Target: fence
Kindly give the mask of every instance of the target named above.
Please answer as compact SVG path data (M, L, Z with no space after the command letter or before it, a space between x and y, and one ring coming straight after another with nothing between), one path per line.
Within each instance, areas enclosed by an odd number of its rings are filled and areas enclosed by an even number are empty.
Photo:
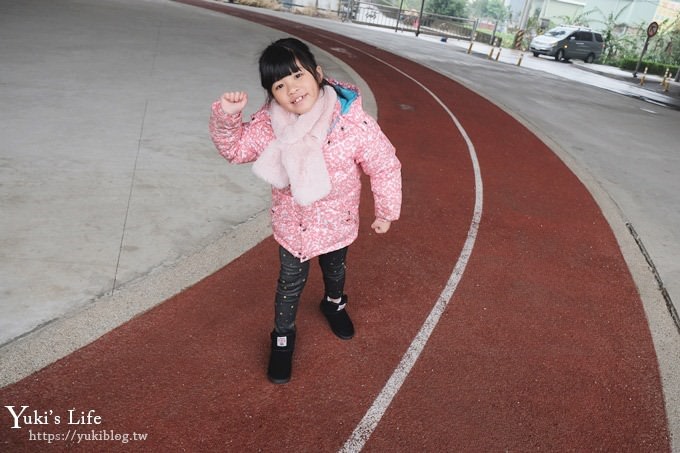
M348 0L340 3L340 9L339 14L342 20L351 20L352 22L385 28L393 29L397 31L411 31L417 34L421 33L446 38L453 38L469 40L472 38L476 41L490 44L495 40L500 45L499 39L494 34L477 33L478 20L441 15L428 12L420 12L412 10L405 10L391 6L353 0Z
M296 3L292 0L279 0L284 9L290 11L309 11L313 10L315 15L337 16L343 21L350 21L356 23L385 28L397 31L405 31L441 37L469 40L490 44L495 43L500 46L500 38L496 36L495 31L491 34L478 30L479 20L441 15L423 11L422 13L412 10L407 10L396 7L357 0L340 0L337 4L338 11Z

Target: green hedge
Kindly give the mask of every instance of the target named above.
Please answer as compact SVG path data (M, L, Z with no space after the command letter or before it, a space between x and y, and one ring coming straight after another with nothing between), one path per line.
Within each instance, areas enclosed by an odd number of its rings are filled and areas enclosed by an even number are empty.
M477 35L475 41L480 42L485 44L494 45L492 42L493 34L480 31L477 31ZM496 34L495 39L495 45L502 46L502 41L503 41L502 37Z
M679 66L670 65L653 62L645 61L643 60L640 65L639 72L643 72L645 67L649 68L647 74L653 74L661 76L665 76L664 75L667 69L670 69L673 76L677 73ZM619 61L619 68L626 70L635 70L636 65L638 60L634 59L626 58Z

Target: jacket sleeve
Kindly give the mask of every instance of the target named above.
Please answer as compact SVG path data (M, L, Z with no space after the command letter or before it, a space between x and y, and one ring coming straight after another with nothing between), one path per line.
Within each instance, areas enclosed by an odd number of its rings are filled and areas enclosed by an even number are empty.
M219 153L231 163L247 163L256 160L268 144L273 138L273 132L270 124L268 112L263 108L253 115L250 122L243 122L241 113L233 115L225 114L218 100L212 106L209 128L211 138Z
M382 131L377 123L373 118L366 114L363 121L366 137L357 161L365 174L369 176L371 188L373 194L375 207L375 217L389 221L394 221L399 218L401 209L402 193L401 164L396 155L395 148Z

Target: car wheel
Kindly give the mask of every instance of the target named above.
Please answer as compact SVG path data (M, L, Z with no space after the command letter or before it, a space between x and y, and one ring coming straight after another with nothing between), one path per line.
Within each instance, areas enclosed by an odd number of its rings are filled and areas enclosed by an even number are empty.
M589 53L591 54L588 54L584 61L586 63L592 63L595 59L595 57L593 53Z
M539 57L539 53L537 52L533 52L533 56L535 57Z
M559 49L555 55L555 60L557 61L561 61L564 57L564 51L563 49Z

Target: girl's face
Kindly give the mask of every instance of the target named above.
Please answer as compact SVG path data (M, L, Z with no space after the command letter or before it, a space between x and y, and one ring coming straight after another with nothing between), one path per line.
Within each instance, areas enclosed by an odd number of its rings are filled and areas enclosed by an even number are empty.
M318 77L308 71L296 60L296 64L300 70L285 77L275 82L272 86L272 93L274 98L279 105L287 111L293 113L300 115L308 112L313 106L320 94L320 90L319 81L322 80L323 74L320 66L317 66L316 70Z

